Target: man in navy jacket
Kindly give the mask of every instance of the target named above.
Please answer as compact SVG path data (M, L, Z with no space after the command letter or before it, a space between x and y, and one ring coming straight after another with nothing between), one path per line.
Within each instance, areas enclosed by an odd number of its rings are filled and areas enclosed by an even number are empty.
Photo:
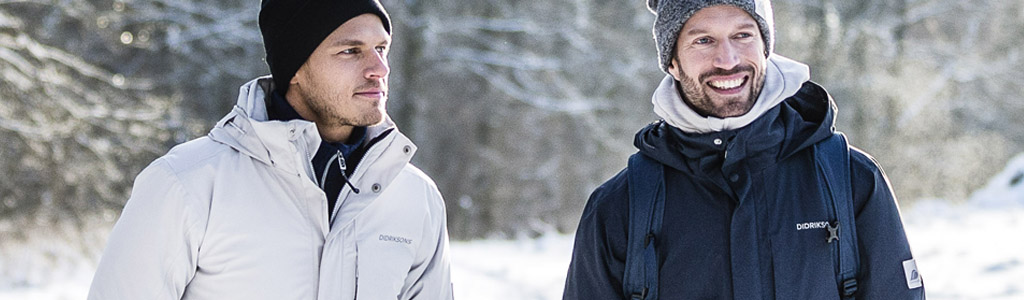
M648 0L648 6L656 15L654 33L662 69L668 74L651 97L657 114L664 119L637 132L634 143L641 153L664 165L665 197L661 234L656 241L659 281L657 294L663 299L840 299L833 254L828 243L828 226L817 226L830 220L821 181L823 174L815 168L813 145L834 135L835 104L824 89L810 80L808 66L773 53L774 37L772 11L768 0ZM924 299L924 289L904 232L898 207L886 176L873 158L858 149L850 150L850 175L860 264L856 299ZM629 189L626 169L595 190L588 201L578 229L563 299L621 299L630 294L622 289L629 232Z

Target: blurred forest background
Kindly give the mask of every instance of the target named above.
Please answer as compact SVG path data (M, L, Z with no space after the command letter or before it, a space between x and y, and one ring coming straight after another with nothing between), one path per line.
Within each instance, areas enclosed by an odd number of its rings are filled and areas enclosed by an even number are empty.
M573 232L590 191L625 166L635 131L655 119L649 97L664 74L659 70L650 30L653 19L642 0L476 1L383 0L395 23L389 111L399 127L421 147L414 162L435 179L448 203L449 229L454 239L530 237L553 231ZM0 0L0 286L33 284L46 279L46 270L96 258L130 191L135 174L174 145L203 135L233 105L239 84L268 72L257 22L257 0ZM1024 0L961 1L957 0L776 0L777 53L810 64L814 80L828 89L839 104L839 130L846 132L854 144L874 155L886 170L904 207L926 197L960 202L1002 168L1024 146Z

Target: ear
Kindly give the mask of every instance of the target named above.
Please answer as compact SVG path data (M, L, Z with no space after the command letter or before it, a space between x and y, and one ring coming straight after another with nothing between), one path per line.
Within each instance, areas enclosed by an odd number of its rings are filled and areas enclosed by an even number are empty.
M304 80L301 78L305 72L306 66L306 64L303 64L295 73L288 83L291 85L295 85L300 83L300 82Z
M286 97L293 106L296 104L291 100L301 98L302 82L306 82L306 66L304 63L295 73L289 81L289 85L286 92Z
M681 79L681 72L679 66L679 62L677 58L673 57L669 62L668 71L675 79L675 80L680 81Z

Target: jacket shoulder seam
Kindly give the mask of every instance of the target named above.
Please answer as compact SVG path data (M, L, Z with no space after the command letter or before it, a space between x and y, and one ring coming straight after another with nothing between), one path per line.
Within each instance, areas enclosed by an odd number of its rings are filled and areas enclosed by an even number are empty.
M203 224L208 224L209 218L210 203L204 203L191 191L184 186L180 172L174 168L172 163L163 158L157 159L162 162L166 168L170 176L170 180L174 187L180 190L187 199L183 199L183 205L192 206L195 208L186 211L194 213L197 209L207 212L204 214L201 213L197 215L197 219L185 229L185 236L190 236L196 231L200 231L198 238L199 243L196 248L202 248L203 241L205 240L206 229Z

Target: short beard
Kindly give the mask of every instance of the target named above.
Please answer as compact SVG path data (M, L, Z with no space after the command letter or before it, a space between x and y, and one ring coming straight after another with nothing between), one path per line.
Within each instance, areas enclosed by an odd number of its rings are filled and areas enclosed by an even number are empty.
M383 122L383 112L370 114L358 112L354 116L346 117L339 108L330 104L330 102L342 97L338 96L333 98L328 96L328 92L318 86L314 89L307 92L302 95L306 98L312 114L327 126L352 126L363 127L376 125ZM382 88L382 84L375 80L369 80L358 86L355 90L364 90L374 88L378 89ZM386 96L379 101L386 101Z
M750 66L738 66L731 70L726 70L717 68L709 72L701 74L699 79L695 80L684 72L680 70L681 78L679 87L681 96L686 104L699 114L706 117L711 116L721 118L742 116L751 110L757 99L764 85L763 75L755 71L754 67ZM749 72L753 78L748 79L747 85L753 83L749 94L746 99L740 98L731 98L721 105L716 105L706 91L711 88L701 83L711 76L722 76L735 74L741 72ZM735 115L734 112L741 112Z

